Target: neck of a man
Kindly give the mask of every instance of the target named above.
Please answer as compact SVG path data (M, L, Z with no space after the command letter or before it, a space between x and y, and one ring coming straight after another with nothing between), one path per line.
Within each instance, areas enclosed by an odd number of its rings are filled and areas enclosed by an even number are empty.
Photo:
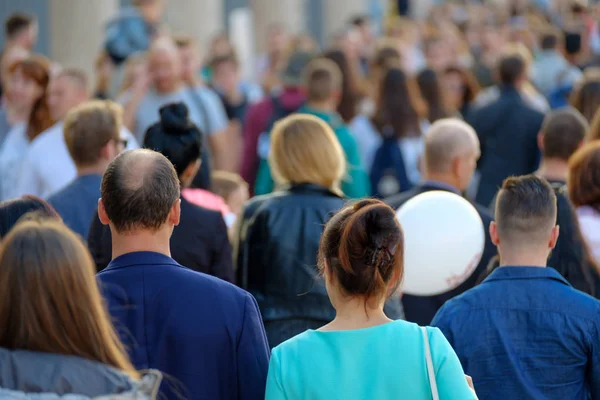
M549 254L548 249L520 246L522 247L512 246L503 246L501 243L498 247L498 251L500 258L500 266L517 266L540 267L546 267Z
M78 166L77 168L77 172L78 176L93 175L103 175L106 169L107 165L107 164L103 162L99 162L99 163L93 165L85 166Z
M117 233L111 226L112 240L112 258L114 259L122 255L135 252L153 252L165 255L171 258L170 247L170 235L173 230L167 230L169 227L164 227L155 232L144 230L140 230L133 232L129 232Z
M456 178L448 173L430 172L428 171L423 174L423 181L433 181L438 182L454 187L457 191L461 192L465 189L460 188Z
M538 170L537 175L538 175L550 181L557 181L566 182L568 175L569 168L568 167L568 162L560 159L554 158L544 158L541 163L540 167Z
M313 110L322 112L327 113L335 112L336 108L330 100L320 101L308 100L307 102L307 106Z

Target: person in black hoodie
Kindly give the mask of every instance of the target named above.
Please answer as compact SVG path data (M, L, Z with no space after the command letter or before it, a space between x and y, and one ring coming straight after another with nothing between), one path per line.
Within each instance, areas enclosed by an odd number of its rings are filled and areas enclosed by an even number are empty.
M177 262L194 270L212 275L230 282L234 281L233 266L227 228L221 213L197 206L181 197L181 222L174 230L171 240L171 248L172 256ZM200 157L202 146L202 132L188 119L188 109L182 102L163 106L160 110L161 121L149 127L145 135L144 147L157 151L164 155L173 163L183 188L189 186L200 166ZM97 217L93 219L88 238L88 245L100 272L111 259L111 246L110 231L107 226L103 226Z

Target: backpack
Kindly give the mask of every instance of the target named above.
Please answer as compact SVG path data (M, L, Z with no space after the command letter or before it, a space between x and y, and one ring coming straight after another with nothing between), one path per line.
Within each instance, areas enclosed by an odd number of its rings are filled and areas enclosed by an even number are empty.
M412 189L412 185L408 178L402 152L397 140L392 133L390 127L385 127L383 134L383 142L376 151L370 173L370 180L373 197L383 198Z
M135 53L147 50L150 44L152 33L152 28L148 25L135 9L129 9L124 11L114 19L109 22L106 28L106 34L104 44L104 48L107 53L115 65L120 65L131 55Z
M277 96L272 96L271 100L273 107L273 111L264 131L258 138L257 151L259 161L259 165L255 185L255 195L267 194L272 192L274 189L274 184L271 173L270 167L268 163L268 158L270 150L270 135L274 125L278 121L288 116L297 111L301 107L288 108L284 107Z

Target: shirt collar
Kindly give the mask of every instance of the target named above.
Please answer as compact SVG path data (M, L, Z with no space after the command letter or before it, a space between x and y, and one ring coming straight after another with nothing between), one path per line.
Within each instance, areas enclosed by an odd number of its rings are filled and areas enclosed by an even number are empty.
M130 266L147 265L165 265L180 266L177 262L170 257L160 253L146 251L144 252L135 252L124 254L113 259L103 271L125 268Z
M459 195L461 194L459 190L455 187L451 185L444 182L433 180L425 180L420 186L433 188L448 191Z
M539 267L517 266L505 266L496 268L484 281L484 283L493 281L508 280L520 280L543 279L549 279L558 281L568 286L571 286L569 282L553 268L549 267Z

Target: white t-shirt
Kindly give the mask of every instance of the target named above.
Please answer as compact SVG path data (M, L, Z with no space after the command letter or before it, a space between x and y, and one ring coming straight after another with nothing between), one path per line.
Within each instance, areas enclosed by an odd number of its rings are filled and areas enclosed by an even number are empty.
M204 135L210 136L226 129L228 124L228 120L222 104L217 94L207 87L199 86L195 88L185 87L173 93L166 95L158 94L154 89L150 89L141 101L135 116L135 129L134 133L137 140L142 146L146 130L151 126L160 120L159 110L163 106L170 103L182 102L188 107L190 120L194 122L200 129ZM126 105L132 95L125 93L120 100L121 104Z
M17 192L16 188L18 181L18 174L25 155L30 145L27 135L27 124L21 123L14 126L8 133L4 142L0 148L0 201L11 199L17 197Z
M367 116L363 115L359 115L351 123L350 128L357 142L362 162L366 166L368 173L371 170L376 152L383 142L382 138L380 134ZM419 161L424 149L424 142L423 135L419 137L409 137L398 140L398 144L401 149L408 179L414 184L418 183L420 179ZM421 131L425 134L430 125L427 121L421 121Z
M31 143L21 165L16 193L17 197L28 194L37 196L45 199L68 185L77 175L76 167L70 155L64 139L62 122L58 122L40 135ZM127 150L138 148L138 144L131 133L123 127L120 136L128 141Z

